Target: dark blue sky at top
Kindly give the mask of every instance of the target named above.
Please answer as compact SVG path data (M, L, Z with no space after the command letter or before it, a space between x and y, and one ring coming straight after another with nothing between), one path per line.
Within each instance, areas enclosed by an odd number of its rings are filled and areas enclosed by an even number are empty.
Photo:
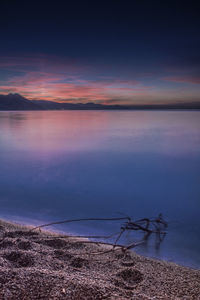
M3 92L7 92L11 86L10 91L20 92L20 87L13 87L9 82L5 84L8 77L15 76L17 71L19 76L26 75L23 69L10 66L14 59L20 61L24 58L43 57L45 61L44 65L54 63L51 72L55 72L55 60L59 59L60 64L66 65L69 75L72 65L81 66L81 79L79 76L79 85L91 87L89 80L101 80L107 78L115 80L131 80L140 82L137 88L145 88L145 94L140 97L143 102L148 96L147 90L150 86L151 102L154 95L158 101L162 91L164 95L170 90L170 99L163 97L163 101L173 99L173 94L178 101L182 97L186 100L198 101L200 78L200 38L199 34L200 24L199 12L200 4L190 1L186 3L179 1L114 1L55 1L51 2L41 1L4 1L0 6L1 12L0 25L1 45L0 50L0 79ZM116 101L123 98L122 93L118 95L106 90L102 98L116 99ZM27 72L34 71L34 65L27 67ZM130 102L131 93L125 96L125 100ZM70 83L65 78L59 83ZM46 97L52 98L46 88ZM77 88L77 80L73 81ZM127 86L120 85L121 88L127 88ZM54 90L53 98L57 98ZM183 89L188 89L185 95ZM2 69L1 62L5 62ZM178 93L183 96L178 97Z

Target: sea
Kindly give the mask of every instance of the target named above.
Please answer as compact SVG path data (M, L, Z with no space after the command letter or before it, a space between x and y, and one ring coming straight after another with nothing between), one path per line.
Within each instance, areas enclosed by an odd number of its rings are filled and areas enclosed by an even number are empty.
M156 218L161 212L168 225L164 239L159 245L156 241L156 237L153 233L149 240L133 249L139 254L169 261L194 268L200 268L200 111L151 111L143 110L139 111L111 110L89 111L77 110L75 111L8 111L0 112L0 218L26 224L40 225L47 223L71 219L88 218L119 218L128 216L134 221L143 218ZM50 226L56 231L81 235L108 235L119 232L126 220L110 221L102 221L94 220L60 224ZM119 242L125 245L143 240L143 234L132 230L124 232Z

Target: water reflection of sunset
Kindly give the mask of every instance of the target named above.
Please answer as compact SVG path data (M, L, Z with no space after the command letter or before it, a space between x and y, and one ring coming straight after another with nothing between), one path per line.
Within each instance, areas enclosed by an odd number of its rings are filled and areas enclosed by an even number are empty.
M180 156L186 152L193 153L200 147L200 141L198 133L199 127L198 112L181 112L181 118L179 118L180 112L133 112L85 111L64 111L56 112L52 111L44 112L2 112L0 116L0 121L3 134L1 138L3 146L9 149L9 147L23 151L27 154L36 156L45 155L47 156L60 153L90 151L99 150L106 151L110 150L114 151L141 152L150 151L154 153L160 152L167 155ZM187 119L184 119L184 115L187 115ZM177 137L177 129L179 133Z

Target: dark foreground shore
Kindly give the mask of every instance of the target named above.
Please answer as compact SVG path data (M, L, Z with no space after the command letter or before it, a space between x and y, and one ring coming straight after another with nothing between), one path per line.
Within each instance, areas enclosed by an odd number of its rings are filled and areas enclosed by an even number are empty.
M56 234L44 231L30 231L30 228L10 223L4 221L0 221L0 300L62 299L72 299L76 300L83 299L130 299L145 300L149 299L162 300L182 300L191 299L196 300L200 299L200 271L179 266L175 264L151 259L137 255L133 252L123 253L120 249L110 252L110 248L91 244L86 240L69 237L65 238Z

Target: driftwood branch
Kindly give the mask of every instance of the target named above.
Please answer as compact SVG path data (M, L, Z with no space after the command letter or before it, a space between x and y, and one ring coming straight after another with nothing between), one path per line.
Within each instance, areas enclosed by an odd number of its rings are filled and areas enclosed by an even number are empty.
M32 228L31 231L38 229L42 229L41 228L50 226L55 225L67 223L77 222L88 221L113 221L126 220L130 221L131 219L128 217L122 217L118 218L87 218L73 219L69 219L62 221L53 222L45 224Z
M124 217L112 218L88 218L72 219L68 219L63 221L53 222L45 224L33 228L29 231L32 231L46 227L59 224L78 222L95 221L125 221L120 227L120 231L117 232L110 235L104 235L106 236L101 235L97 236L93 235L77 235L73 236L67 235L59 236L59 238L67 238L71 237L80 238L87 238L90 240L81 240L81 244L82 243L89 244L103 245L110 246L110 249L102 250L97 253L91 253L94 254L100 254L121 249L122 251L126 251L131 249L137 246L147 242L149 238L152 234L156 234L156 247L158 247L163 240L166 234L166 230L168 226L168 224L163 218L162 214L159 214L157 218L145 218L133 221L129 216ZM131 231L139 231L143 233L143 237L140 241L134 242L128 245L124 245L119 242L121 238L125 232L129 232ZM111 237L115 237L114 243L102 241L103 240L113 238ZM91 239L100 239L101 241L96 241ZM80 241L77 241L78 244Z

